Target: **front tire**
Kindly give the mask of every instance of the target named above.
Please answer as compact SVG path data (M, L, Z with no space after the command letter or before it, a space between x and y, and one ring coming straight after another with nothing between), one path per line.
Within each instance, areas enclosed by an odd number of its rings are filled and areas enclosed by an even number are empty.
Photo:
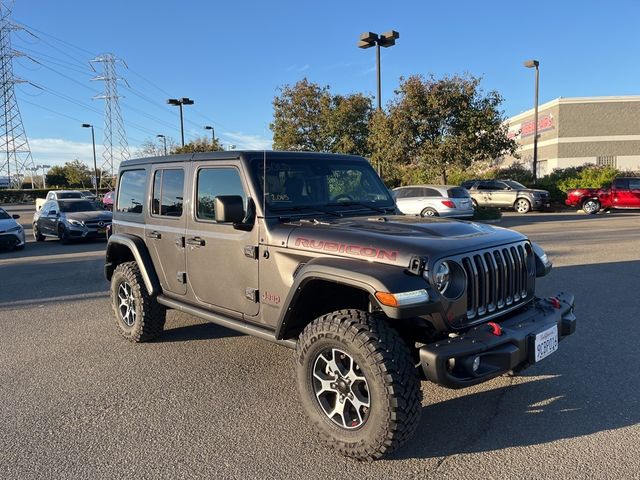
M583 202L582 208L585 213L590 215L597 214L601 207L601 205L599 201L594 199L588 199Z
M34 223L33 226L33 235L36 242L41 242L45 240L45 236L41 234L37 225L37 223Z
M523 198L518 198L520 199L517 199L514 205L514 209L515 209L517 213L524 214L528 213L531 209L531 204L527 199Z
M297 382L303 407L323 442L343 455L358 459L376 459L396 449L412 436L418 424L421 412L421 393L419 379L408 348L396 331L387 325L383 317L358 310L341 310L319 317L307 326L299 338L296 349L296 364Z
M133 342L146 342L152 340L161 334L164 328L166 316L166 308L157 302L155 298L149 295L136 262L126 262L117 266L113 273L111 281L111 297L116 319L116 323L122 335L127 339Z
M58 227L58 237L62 244L68 244L70 241L70 236L66 228L61 224Z

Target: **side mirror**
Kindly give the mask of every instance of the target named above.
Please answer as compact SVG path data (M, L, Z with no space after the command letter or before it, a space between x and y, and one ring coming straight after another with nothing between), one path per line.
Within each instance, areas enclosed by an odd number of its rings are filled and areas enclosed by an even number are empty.
M20 217L21 216L17 214L13 214L12 217L14 219L19 219Z
M241 223L245 216L244 205L244 201L241 196L233 195L227 195L223 196L216 196L214 200L215 218L216 222L221 223Z
M48 214L46 215L51 216L56 216L57 214L56 210L49 210Z

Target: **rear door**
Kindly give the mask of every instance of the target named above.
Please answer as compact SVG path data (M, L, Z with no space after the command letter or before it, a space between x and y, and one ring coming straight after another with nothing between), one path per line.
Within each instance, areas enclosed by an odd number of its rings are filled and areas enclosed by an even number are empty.
M612 202L614 207L621 208L630 208L632 201L632 195L629 184L630 180L623 178L618 178L613 181L611 189Z
M631 208L640 208L640 178L630 178L629 181L630 205Z
M259 312L258 293L258 262L257 257L258 235L258 227L254 224L250 231L234 228L233 224L215 222L215 197L226 195L238 195L244 199L245 213L249 202L247 185L238 160L227 162L195 162L192 177L193 206L187 222L186 248L189 285L196 300L203 304L254 317Z
M185 168L189 169L189 164L180 162L175 164L162 164L154 166L152 170L152 180L150 197L151 203L148 217L145 227L145 240L158 271L163 291L182 295L186 294L186 260L185 249L186 217L184 205L185 179Z
M491 190L492 200L492 205L498 207L510 207L514 205L516 198L516 191L512 190L507 184L501 181L493 181L493 189Z

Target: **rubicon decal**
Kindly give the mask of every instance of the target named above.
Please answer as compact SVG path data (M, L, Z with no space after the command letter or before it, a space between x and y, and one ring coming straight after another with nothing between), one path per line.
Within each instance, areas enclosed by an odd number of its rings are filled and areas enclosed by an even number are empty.
M302 237L297 237L295 241L295 246L314 250L335 253L344 253L348 255L352 255L370 258L386 259L392 261L396 261L398 253L397 251L387 250L369 246L363 246L355 244L348 244L319 240L315 240Z

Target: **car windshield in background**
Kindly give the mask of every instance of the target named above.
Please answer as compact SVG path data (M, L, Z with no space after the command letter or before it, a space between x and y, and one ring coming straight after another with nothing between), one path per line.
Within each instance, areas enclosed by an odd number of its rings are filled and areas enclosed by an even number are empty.
M60 210L66 213L81 212L96 211L100 211L104 210L93 202L86 200L88 201L59 201Z
M462 187L455 187L457 188L452 188L448 189L447 194L448 198L469 198L470 196L469 192L464 188Z
M510 180L508 180L503 182L513 189L526 189L526 187L518 182Z
M338 161L321 158L312 160L302 159L266 160L266 180L264 174L263 159L255 159L251 164L258 183L257 188L261 193L264 185L266 189L265 200L268 210L275 211L306 209L311 211L313 207L331 207L354 206L369 207L373 209L384 208L394 208L394 202L389 192L370 165L366 162L344 160Z
M0 220L4 220L13 218L4 210L5 209L0 208Z
M57 198L60 199L76 199L83 198L82 194L79 192L61 192L57 194Z

